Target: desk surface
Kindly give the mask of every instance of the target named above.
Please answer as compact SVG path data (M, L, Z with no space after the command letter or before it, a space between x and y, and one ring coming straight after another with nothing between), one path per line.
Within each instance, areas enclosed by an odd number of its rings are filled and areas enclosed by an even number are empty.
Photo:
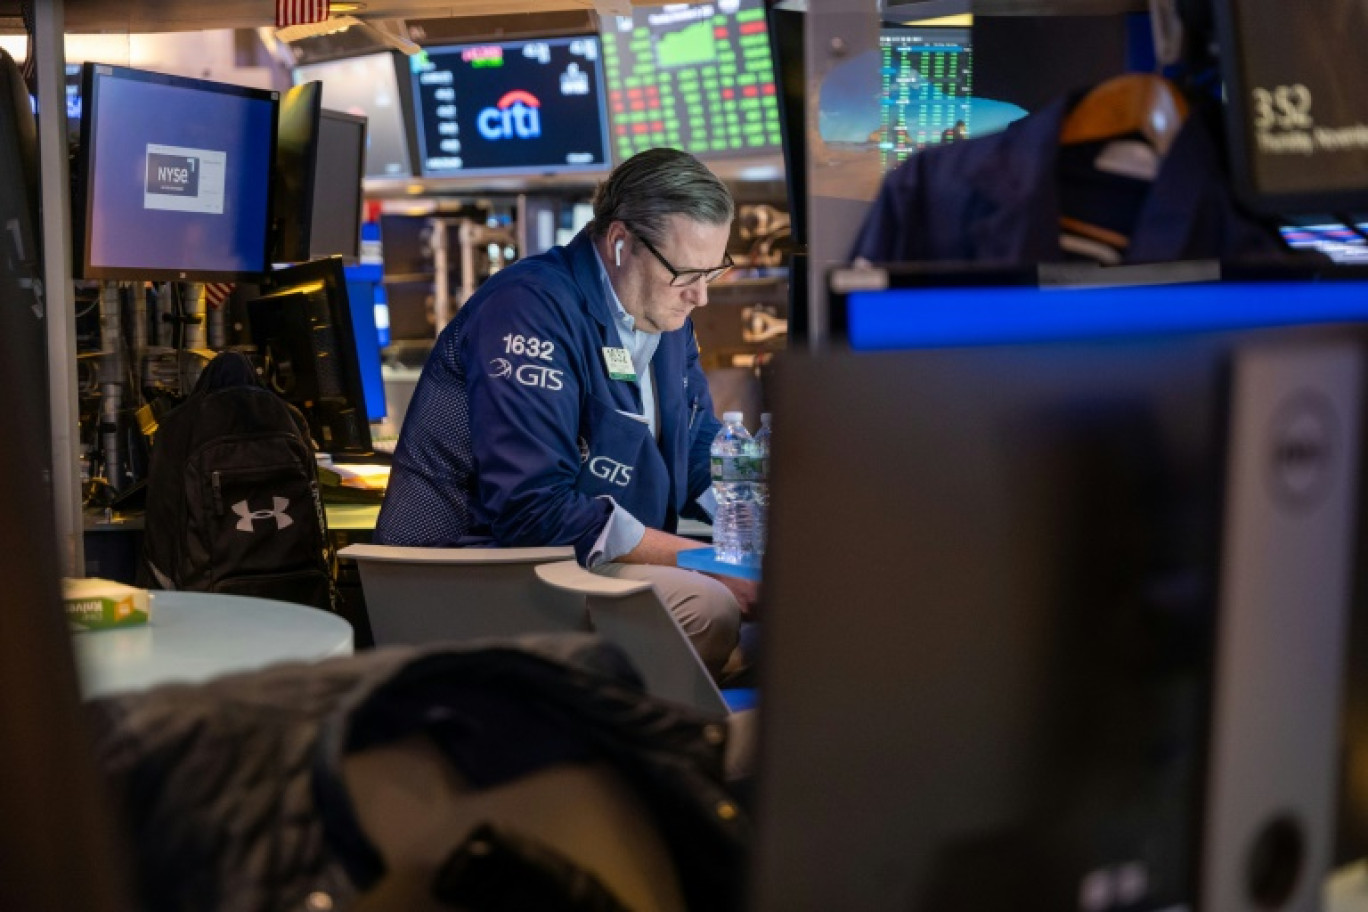
M676 559L677 566L684 568L716 575L728 576L757 581L761 580L761 565L758 559L739 564L719 561L714 548L697 548L678 552Z
M152 592L151 622L140 627L73 633L73 646L84 696L90 698L140 690L171 682L200 682L231 672L253 670L283 661L320 659L353 652L353 628L339 617L315 608L271 600L202 593Z

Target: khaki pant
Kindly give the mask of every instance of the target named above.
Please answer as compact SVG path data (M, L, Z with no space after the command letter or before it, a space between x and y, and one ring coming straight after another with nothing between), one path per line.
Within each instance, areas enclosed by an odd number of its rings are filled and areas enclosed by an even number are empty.
M675 618L714 679L720 678L738 644L741 619L738 603L729 590L715 579L700 573L675 567L637 564L607 563L593 569L596 573L617 578L651 583L666 608Z

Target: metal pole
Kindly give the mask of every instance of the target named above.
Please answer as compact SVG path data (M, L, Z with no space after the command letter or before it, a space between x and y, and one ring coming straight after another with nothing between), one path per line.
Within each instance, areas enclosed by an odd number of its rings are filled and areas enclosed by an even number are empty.
M35 3L35 53L39 108L39 152L41 172L42 229L47 312L46 316L52 441L52 483L61 572L68 576L84 576L84 558L79 460L78 397L72 255L68 158L65 110L64 0L41 0Z

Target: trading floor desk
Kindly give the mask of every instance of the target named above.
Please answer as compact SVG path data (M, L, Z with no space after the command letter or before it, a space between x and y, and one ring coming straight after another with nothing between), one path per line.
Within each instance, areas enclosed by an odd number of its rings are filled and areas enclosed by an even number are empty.
M172 682L198 683L225 674L257 669L285 661L308 661L352 653L353 633L350 624L335 615L310 607L263 599L203 593L153 592L151 618L145 626L72 633L72 640L83 694L87 699L134 691Z
M108 517L96 512L88 512L85 517L85 575L137 585L144 525L142 513ZM325 502L325 511L331 540L336 551L350 544L371 542L380 507L376 504ZM354 561L339 561L337 582L340 599L338 613L353 628L356 648L368 648L374 643L365 607L364 595ZM681 520L679 535L704 541L711 541L711 526L691 520Z

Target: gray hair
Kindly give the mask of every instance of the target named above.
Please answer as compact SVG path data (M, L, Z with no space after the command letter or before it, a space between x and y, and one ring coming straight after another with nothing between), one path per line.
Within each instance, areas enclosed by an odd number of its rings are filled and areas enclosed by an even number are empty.
M662 244L666 220L673 215L681 215L698 222L717 225L730 224L734 215L734 205L730 192L720 179L689 153L671 148L654 148L637 154L618 165L598 187L593 199L594 217L588 228L594 237L603 237L612 221L621 221L652 244Z

